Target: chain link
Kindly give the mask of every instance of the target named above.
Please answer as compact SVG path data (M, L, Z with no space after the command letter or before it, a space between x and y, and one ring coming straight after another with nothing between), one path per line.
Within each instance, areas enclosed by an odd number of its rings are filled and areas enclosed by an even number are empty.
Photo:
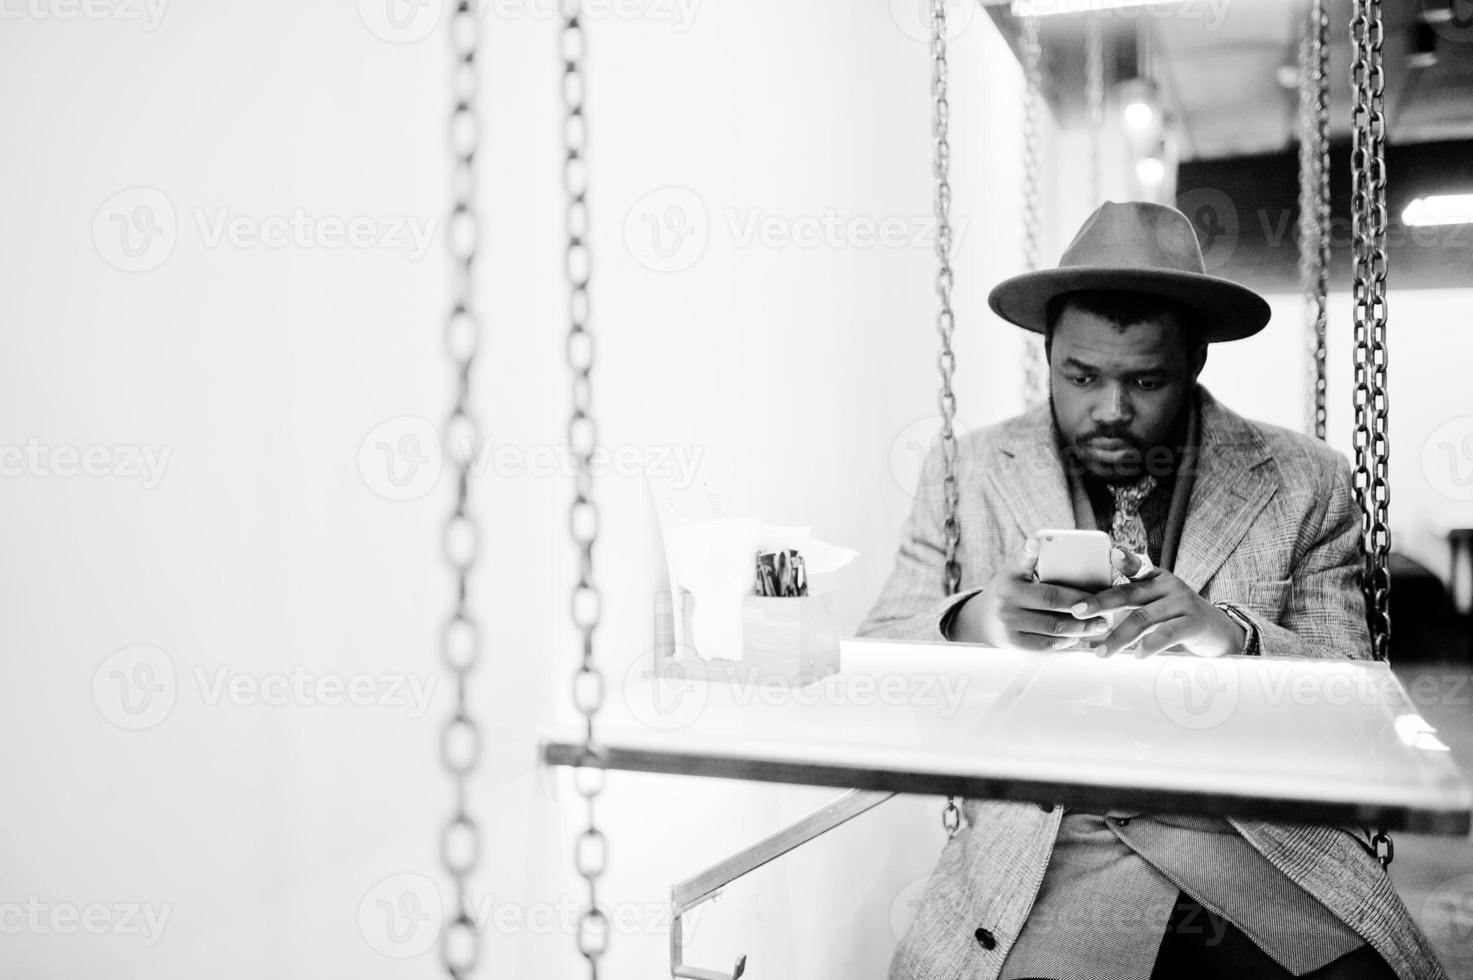
M1300 196L1300 273L1305 296L1306 349L1305 428L1321 440L1326 439L1327 415L1327 302L1330 249L1328 57L1328 12L1324 0L1312 0L1299 51Z
M1037 269L1039 260L1041 212L1039 186L1039 124L1041 93L1040 47L1037 18L1025 16L1022 20L1022 57L1025 80L1023 115L1023 252L1026 272ZM1027 407L1032 408L1048 401L1049 379L1041 336L1029 332L1024 334L1024 400Z
M1363 565L1361 577L1373 655L1379 661L1389 660L1391 633L1389 609L1389 458L1387 369L1387 314L1386 191L1383 44L1384 35L1380 0L1354 0L1350 33L1354 52L1351 75L1354 103L1352 119L1353 305L1355 353L1354 491L1362 515ZM1372 843L1383 868L1390 865L1395 849L1384 828L1379 828Z
M1090 130L1090 208L1097 207L1101 202L1101 165L1104 110L1104 78L1103 31L1098 15L1088 19L1086 42L1086 97Z
M442 553L455 578L453 608L439 639L442 662L453 675L455 705L440 734L440 761L452 784L454 802L451 816L441 829L440 862L452 881L456 902L440 934L440 958L447 976L460 980L474 973L480 957L480 938L468 889L469 877L480 863L482 842L478 825L469 812L469 785L482 755L481 732L468 707L468 680L480 657L479 625L469 606L469 583L479 556L478 526L469 507L470 470L479 438L479 425L470 408L471 376L479 340L480 322L475 310L473 289L479 227L476 205L476 158L479 148L477 111L479 26L467 0L461 0L450 19L452 109L448 129L452 160L452 204L447 230L447 244L452 262L451 310L444 325L444 343L455 374L455 398L443 433L454 474L454 504L442 528Z
M1377 660L1388 660L1391 631L1389 612L1389 457L1387 369L1387 310L1386 195L1383 36L1380 0L1355 0L1350 32L1355 55L1350 77L1354 95L1352 126L1352 190L1354 271L1353 288L1355 359L1354 487L1362 515L1364 562L1362 576L1373 654Z
M937 223L936 250L938 265L936 288L940 302L936 323L941 343L938 364L941 380L938 401L941 417L940 443L944 465L943 492L944 507L945 589L948 596L957 593L960 582L960 567L957 557L960 534L958 519L957 442L955 432L955 395L952 387L955 365L952 341L955 321L951 303L953 276L951 261L952 230L950 223L951 188L949 181L950 144L945 0L932 0L933 174L936 182L934 206ZM954 837L960 825L960 815L954 798L949 797L942 815L948 838Z
M588 962L590 978L597 979L599 961L608 947L609 931L608 917L598 901L598 880L607 867L607 839L596 823L596 801L605 784L601 753L595 745L595 717L605 699L604 678L594 659L594 636L601 616L601 594L594 582L593 554L599 531L599 510L593 499L592 457L598 440L592 409L593 336L589 330L591 258L588 230L585 94L584 58L586 42L580 0L561 0L560 58L563 65L562 81L565 213L567 241L564 258L569 297L566 359L571 375L571 413L566 434L574 464L574 497L569 510L569 531L577 552L578 576L571 594L571 616L581 635L581 660L572 678L572 701L584 720L584 743L574 771L575 785L587 804L587 825L575 841L575 868L586 884L587 903L579 910L577 947Z

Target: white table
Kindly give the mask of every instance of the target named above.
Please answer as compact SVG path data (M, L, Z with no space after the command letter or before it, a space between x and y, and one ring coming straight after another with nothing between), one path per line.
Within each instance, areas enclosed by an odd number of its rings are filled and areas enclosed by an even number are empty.
M610 768L885 791L1041 802L1165 813L1192 813L1370 826L1446 835L1469 834L1473 791L1387 665L1373 662L1256 658L1209 660L1186 656L1097 658L1093 653L1032 654L967 645L845 640L839 673L803 688L766 684L751 675L734 683L653 678L647 666L609 679L608 697L597 721L598 764ZM555 765L574 765L582 747L577 728L545 732L543 760Z

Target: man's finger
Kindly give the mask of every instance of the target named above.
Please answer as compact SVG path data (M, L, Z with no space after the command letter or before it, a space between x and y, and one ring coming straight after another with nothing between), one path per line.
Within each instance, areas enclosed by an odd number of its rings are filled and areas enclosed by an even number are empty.
M1034 610L1060 612L1069 614L1078 604L1096 598L1093 594L1067 586L1035 582L1026 582L1018 585L1014 591L1014 603L1022 607ZM1075 616L1082 619L1087 617Z
M1108 623L1102 618L1079 620L1066 613L1052 613L1022 608L1015 608L1001 613L1003 625L1009 633L1023 633L1049 637L1101 637L1108 631Z
M1114 655L1124 649L1151 630L1163 623L1178 617L1182 611L1169 602L1154 602L1139 607L1126 616L1103 641L1101 652L1102 656Z
M1172 577L1165 574L1158 574L1141 580L1103 590L1092 596L1087 596L1071 610L1076 617L1085 618L1098 615L1103 612L1135 606L1143 606L1167 597L1173 592Z
M1137 644L1134 653L1137 658L1143 658L1159 654L1175 646L1189 641L1194 633L1190 619L1183 616L1159 624L1144 635Z
M1153 577L1161 570L1149 562L1149 558L1128 550L1116 547L1112 549L1111 558L1113 568L1120 574L1127 578L1135 580L1137 576L1142 574L1142 569L1146 568L1146 577Z
M1036 536L1029 536L1022 548L1014 554L1008 563L1012 575L1020 581L1031 582L1034 578L1039 550L1039 543Z
M1011 632L1007 633L1006 642L1013 647L1034 652L1043 652L1054 651L1072 646L1078 642L1078 637L1068 637L1046 636L1023 632Z

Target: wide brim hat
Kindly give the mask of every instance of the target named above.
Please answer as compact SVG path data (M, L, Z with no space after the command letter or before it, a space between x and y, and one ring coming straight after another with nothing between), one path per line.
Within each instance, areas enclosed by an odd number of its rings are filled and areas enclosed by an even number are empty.
M1066 294L1083 291L1110 290L1158 296L1178 302L1196 313L1204 341L1217 342L1237 340L1257 334L1270 321L1270 305L1256 292L1230 280L1207 273L1198 239L1189 218L1172 207L1144 202L1105 203L1089 217L1061 257L1058 268L1028 272L1002 281L989 294L989 306L1002 318L1024 329L1044 333L1049 301Z

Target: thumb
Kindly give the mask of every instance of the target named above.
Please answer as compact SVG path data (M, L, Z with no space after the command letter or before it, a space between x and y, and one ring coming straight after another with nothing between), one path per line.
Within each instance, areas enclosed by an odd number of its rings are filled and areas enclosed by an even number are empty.
M1035 573L1039 549L1039 543L1036 536L1029 536L1022 547L1013 557L1009 563L1010 570L1018 579L1031 580Z

